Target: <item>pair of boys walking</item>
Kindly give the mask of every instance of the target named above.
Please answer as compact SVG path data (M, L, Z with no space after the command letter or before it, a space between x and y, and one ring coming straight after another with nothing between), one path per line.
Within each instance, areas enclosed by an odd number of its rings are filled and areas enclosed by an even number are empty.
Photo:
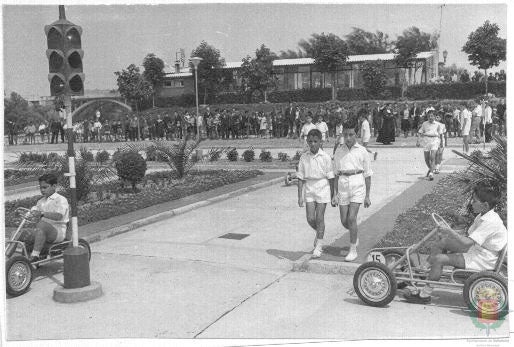
M354 261L358 256L357 251L358 239L357 216L361 203L366 209L371 203L370 198L371 174L370 159L366 148L356 142L355 124L345 123L343 127L342 137L344 141L335 148L333 160L321 147L322 143L322 133L316 129L310 130L307 135L307 143L310 151L304 152L300 159L297 174L298 180L298 204L301 208L305 204L308 224L316 231L316 238L314 244L313 257L317 258L321 256L325 229L324 216L327 203L331 203L332 207L339 206L341 224L350 231L350 252L345 256L345 261Z

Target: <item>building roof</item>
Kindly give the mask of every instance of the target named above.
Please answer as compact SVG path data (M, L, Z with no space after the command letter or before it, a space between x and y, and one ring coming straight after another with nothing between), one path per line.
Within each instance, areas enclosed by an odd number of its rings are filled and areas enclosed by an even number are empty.
M395 55L394 53L386 53L384 54L353 55L349 56L347 62L355 62L374 61L378 60L387 61L393 60ZM285 66L306 65L310 65L314 64L314 58L296 58L294 59L278 59L273 61L273 66ZM426 59L430 57L436 53L429 51L427 52L421 52L417 54L416 59ZM228 69L233 68L237 68L241 66L243 62L227 62L224 68Z

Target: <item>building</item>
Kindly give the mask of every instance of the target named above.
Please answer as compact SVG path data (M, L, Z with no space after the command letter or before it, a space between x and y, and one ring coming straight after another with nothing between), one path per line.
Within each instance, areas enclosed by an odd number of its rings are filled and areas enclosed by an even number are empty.
M419 53L414 60L414 66L409 68L398 68L394 61L394 53L349 56L345 67L337 72L337 88L363 88L362 67L364 63L375 61L379 61L383 63L387 79L387 85L408 85L426 83L433 77L438 75L438 51L433 51ZM297 59L278 59L272 62L274 73L278 80L278 90L282 91L313 88L330 88L332 83L331 72L322 72L315 66L313 58L299 58ZM173 71L165 68L165 76L163 86L159 93L160 98L194 93L194 82L193 75L189 69L176 63ZM241 86L241 80L238 75L238 70L243 62L227 62L223 68L233 71L234 82L225 88L226 92L239 91Z

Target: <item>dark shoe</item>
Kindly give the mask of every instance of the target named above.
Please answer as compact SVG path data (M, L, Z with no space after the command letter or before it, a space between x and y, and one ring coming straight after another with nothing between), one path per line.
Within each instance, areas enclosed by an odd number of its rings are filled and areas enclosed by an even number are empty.
M375 152L374 155L374 161L376 161L377 160L378 152Z
M408 302L412 303L425 304L429 304L431 301L431 297L421 297L419 293L413 294L409 291L404 293L404 297Z

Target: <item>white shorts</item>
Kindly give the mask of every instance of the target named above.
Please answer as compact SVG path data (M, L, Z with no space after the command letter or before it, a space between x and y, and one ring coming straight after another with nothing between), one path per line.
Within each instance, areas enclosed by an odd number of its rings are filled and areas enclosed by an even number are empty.
M54 227L57 232L57 236L53 243L58 243L64 241L66 237L67 228L67 224L57 223L55 223L51 220L43 217L42 220L43 221L49 224L53 227Z
M370 136L369 135L365 135L362 139L362 142L365 143L369 143L370 139Z
M481 258L476 256L476 254L471 253L467 252L469 253L462 253L465 263L465 269L469 269L481 271L488 270L492 270L494 267L494 265L489 264L481 259Z
M365 201L366 189L363 174L358 175L348 176L341 176L338 181L338 193L337 197L339 205L348 205L351 203L357 203L361 204Z
M423 138L424 144L424 151L437 151L440 145L440 138L438 137L425 137Z
M331 198L330 185L328 179L320 179L318 180L306 180L304 185L305 189L305 202L329 203L331 202Z

